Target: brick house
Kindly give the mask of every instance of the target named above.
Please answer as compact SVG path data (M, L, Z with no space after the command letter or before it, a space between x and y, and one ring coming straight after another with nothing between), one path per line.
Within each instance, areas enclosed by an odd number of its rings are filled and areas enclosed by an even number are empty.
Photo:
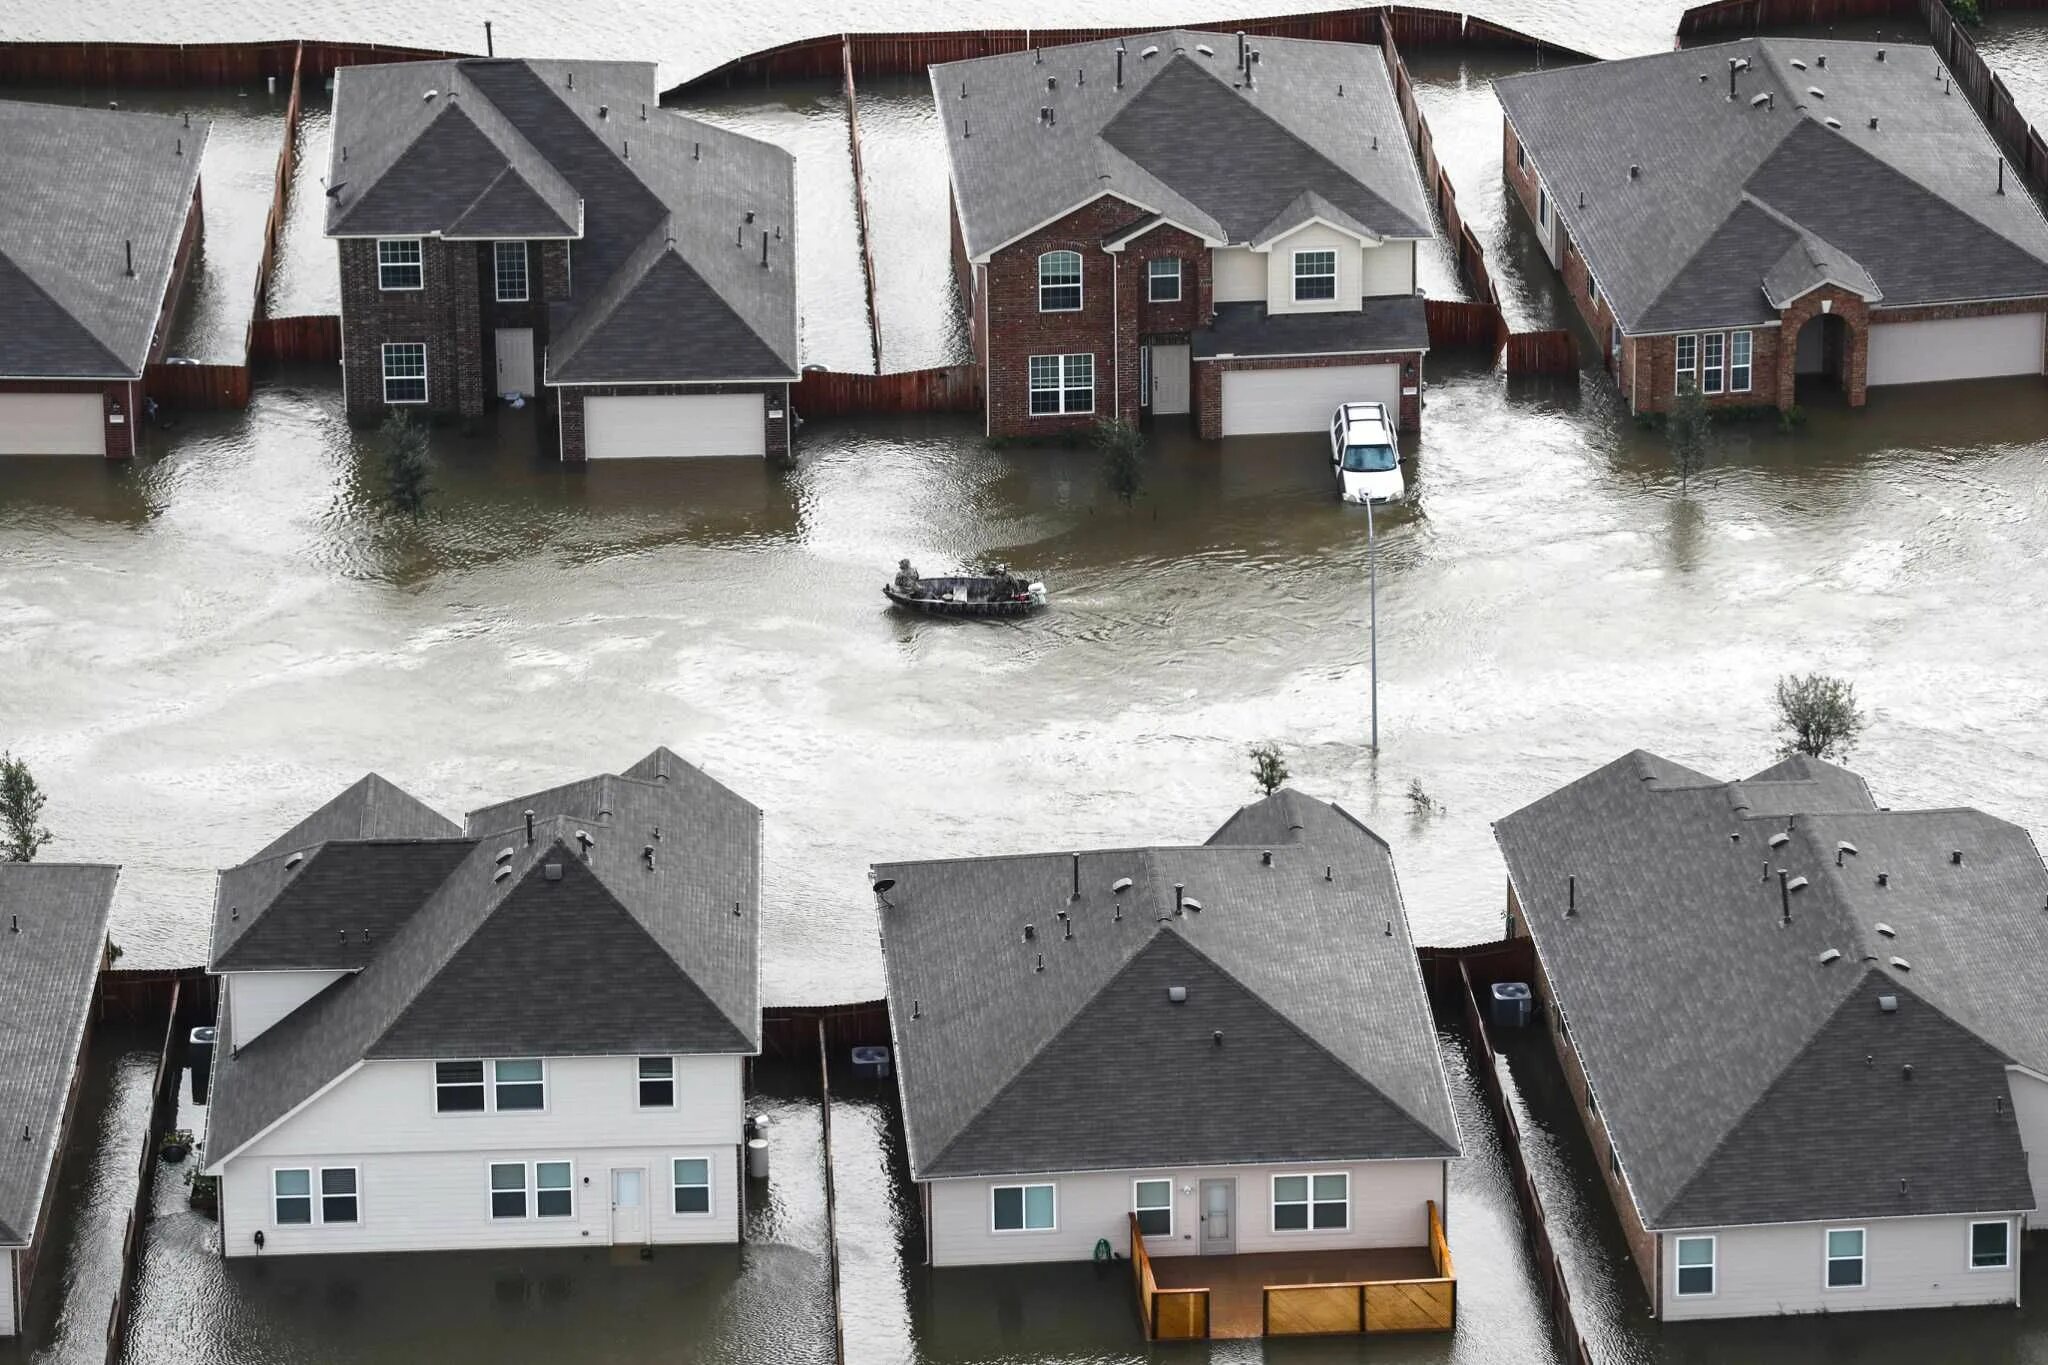
M1419 421L1427 325L1415 273L1415 243L1432 235L1430 210L1380 52L1362 45L1174 31L935 65L930 71L950 154L954 264L984 382L986 432L1007 437L1058 434L1110 417L1130 421L1190 413L1201 437L1323 430L1342 400L1384 400L1410 432Z
M326 234L339 242L345 406L352 420L371 421L402 405L440 417L477 418L493 402L531 399L563 459L787 455L791 441L788 388L798 375L793 159L783 150L659 109L653 64L476 59L347 68L337 74Z
M1729 783L1638 749L1494 824L1508 875L1509 934L1533 943L1538 1019L1556 1052L1655 1315L1670 1320L2018 1303L2025 1232L2048 1187L2048 1034L2027 967L2048 949L2048 870L2025 828L1973 809L1881 809L1856 773L1800 755Z
M0 455L93 455L121 461L136 454L145 370L162 357L203 226L199 168L210 125L179 118L44 104L0 102L0 264L0 444Z
M1831 388L1859 407L1872 386L2042 373L2048 349L2048 222L1932 48L1770 37L1505 78L1494 83L1505 112L1505 173L1633 412L1667 411L1679 386L1698 387L1711 405L1790 407L1815 388Z

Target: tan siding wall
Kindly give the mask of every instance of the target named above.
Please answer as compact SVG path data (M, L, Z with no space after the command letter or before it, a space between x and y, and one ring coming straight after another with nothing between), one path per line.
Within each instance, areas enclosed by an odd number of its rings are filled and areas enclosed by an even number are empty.
M1830 1313L2012 1302L2017 1289L2016 1270L1974 1271L1969 1268L1967 1216L1721 1229L1717 1235L1717 1292L1711 1297L1677 1298L1667 1282L1662 1295L1663 1315L1672 1320L1823 1312ZM1824 1241L1827 1228L1860 1227L1866 1230L1866 1288L1824 1289ZM1665 1233L1665 1278L1670 1280L1675 1253L1670 1244L1674 1234ZM2017 1263L2018 1237L2011 1241Z

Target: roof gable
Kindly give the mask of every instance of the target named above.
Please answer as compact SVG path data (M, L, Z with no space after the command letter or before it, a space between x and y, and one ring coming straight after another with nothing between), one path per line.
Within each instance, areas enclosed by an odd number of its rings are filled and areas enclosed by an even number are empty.
M0 310L10 321L0 332L0 374L90 377L124 373L124 365L100 339L61 306L31 277L0 251Z
M794 360L777 355L689 265L657 228L648 241L657 246L643 263L619 270L605 296L583 309L560 342L548 347L549 380L561 383L657 381L680 372L706 379L759 379L795 374ZM786 258L759 269L794 270L794 261ZM677 327L677 318L691 318L691 327Z
M507 164L458 219L446 229L447 235L468 238L528 238L548 235L571 236L577 231L577 225L564 221L549 207L536 190Z
M340 841L316 845L295 868L286 866L296 855L280 855L222 873L216 898L225 909L225 923L219 921L212 971L353 970L365 965L475 847L474 840L453 838L403 841Z
M373 771L359 779L257 852L251 862L310 848L313 844L335 840L362 839L452 838L462 835L462 828Z

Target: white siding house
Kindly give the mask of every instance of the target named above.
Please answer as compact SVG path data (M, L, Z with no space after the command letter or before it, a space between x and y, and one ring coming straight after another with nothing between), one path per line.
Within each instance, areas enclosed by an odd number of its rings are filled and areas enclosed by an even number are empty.
M2023 1218L2019 1214L1855 1220L1727 1228L1661 1234L1661 1262L1666 1268L1660 1292L1662 1316L1673 1320L1948 1307L2018 1302Z

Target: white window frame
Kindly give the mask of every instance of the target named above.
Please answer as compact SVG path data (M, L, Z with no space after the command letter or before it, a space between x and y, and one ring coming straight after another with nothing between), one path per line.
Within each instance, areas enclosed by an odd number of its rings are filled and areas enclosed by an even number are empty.
M288 1166L271 1168L272 1227L291 1228L317 1226L319 1218L316 1171L313 1167ZM286 1196L279 1192L277 1179L284 1173L303 1173L307 1180L307 1194ZM302 1221L287 1221L281 1215L279 1204L284 1198L303 1199L307 1202L307 1218Z
M1723 332L1708 332L1700 335L1700 377L1702 392L1705 396L1716 396L1726 391L1727 334Z
M493 243L494 295L497 302L527 302L531 299L530 254L525 240L501 240ZM517 248L520 291L516 295L505 293L505 262L509 248Z
M483 1059L463 1058L435 1059L432 1064L434 1112L437 1117L464 1116L489 1113L491 1098L490 1073L487 1064ZM479 1108L443 1110L440 1105L440 1094L445 1089L468 1089L473 1087L481 1090L483 1103ZM477 1082L442 1082L439 1067L446 1065L464 1065L472 1062L479 1068Z
M990 1185L989 1223L992 1234L1001 1236L1054 1233L1058 1231L1058 1188L1055 1182L1025 1182L1008 1184L994 1184ZM997 1193L1007 1190L1020 1191L1019 1215L1022 1220L1019 1227L1006 1229L997 1226L995 1204ZM1053 1221L1043 1228L1029 1226L1029 1191L1041 1188L1051 1191L1053 1203Z
M1153 258L1147 262L1147 303L1180 302L1183 296L1183 265L1180 257L1168 258ZM1157 289L1157 284L1169 278L1172 282L1173 291L1170 296L1162 296ZM1170 277L1159 272L1158 267L1172 265Z
M486 1164L486 1212L491 1222L525 1221L532 1218L535 1203L533 1186L534 1176L532 1163L524 1160L489 1160ZM496 1197L500 1194L512 1194L512 1190L499 1188L495 1183L498 1168L518 1168L521 1172L521 1211L518 1215L498 1214L496 1206Z
M1967 1268L1973 1272L2007 1272L2013 1268L2012 1246L2013 1242L2012 1219L1975 1220L1968 1224L1965 1251ZM1995 1265L1979 1265L1976 1260L1975 1241L1976 1228L1986 1226L2000 1227L2004 1232L2003 1259Z
M322 1166L317 1169L315 1189L315 1209L318 1223L323 1226L360 1226L363 1221L363 1204L361 1171L359 1166L346 1165L342 1166ZM329 1195L325 1188L325 1179L330 1172L347 1170L352 1176L352 1191L347 1195ZM334 1221L327 1216L325 1201L330 1198L349 1198L354 1204L355 1218Z
M1080 253L1070 249L1060 248L1042 253L1037 257L1037 291L1038 311L1042 313L1069 313L1082 311L1085 303L1084 263ZM1047 263L1056 257L1071 257L1074 262L1074 274L1072 280L1062 279L1050 284L1046 280ZM1070 289L1074 291L1074 303L1070 306L1047 306L1046 293L1047 289Z
M424 263L423 240L417 237L377 239L376 246L378 288L380 292L416 292L424 289ZM412 270L413 283L388 283L386 272L390 269ZM386 260L386 247L399 248L410 247L411 260Z
M1824 1292L1852 1292L1865 1290L1868 1285L1868 1249L1867 1228L1859 1226L1823 1228L1823 1268L1822 1285ZM1859 1253L1854 1256L1835 1256L1832 1251L1832 1237L1839 1233L1855 1233L1859 1238ZM1838 1261L1853 1261L1858 1265L1858 1279L1856 1283L1839 1285L1832 1283L1832 1265Z
M518 1114L544 1113L548 1111L548 1068L546 1059L541 1057L492 1058L489 1063L490 1072L489 1101L492 1112ZM539 1084L541 1092L540 1105L529 1107L505 1108L500 1102L499 1090L505 1085L526 1086ZM539 1065L540 1075L538 1081L522 1080L502 1081L498 1074L498 1067L511 1062L533 1062Z
M1335 248L1305 248L1294 251L1291 256L1292 276L1292 301L1298 304L1309 303L1332 303L1337 301L1340 272L1339 253ZM1330 291L1328 296L1304 297L1300 289L1305 278L1314 281L1328 280ZM1302 272L1302 262L1305 257L1328 257L1330 267L1327 274L1320 272L1304 276Z
M1133 1213L1140 1215L1150 1212L1159 1212L1161 1206L1144 1206L1139 1203L1139 1187L1149 1185L1165 1185L1167 1193L1166 1202L1163 1207L1167 1220L1166 1230L1162 1233L1144 1232L1147 1237L1173 1238L1175 1222L1175 1181L1168 1177L1150 1177L1133 1179L1131 1208Z
M1686 391L1683 386L1689 379L1695 386L1698 382L1699 356L1699 339L1697 334L1678 334L1674 340L1674 393L1682 393ZM1689 347L1692 353L1689 365L1685 356Z
M1094 352L1027 356L1027 417L1054 417L1093 414L1094 410L1097 390ZM1073 362L1085 358L1088 363L1090 403L1086 408L1067 407L1068 394L1079 386L1071 382L1070 371ZM1032 362L1056 360L1058 368L1058 385L1050 389L1037 385ZM1060 406L1044 412L1035 411L1030 396L1040 392L1054 392L1058 394Z
M674 1110L677 1106L677 1080L674 1056L640 1056L635 1059L635 1094L637 1107L644 1110ZM651 1083L669 1085L669 1099L664 1103L649 1103L646 1098L645 1086ZM649 1062L666 1063L668 1070L665 1076L648 1076L645 1069Z
M563 1157L536 1158L530 1165L529 1186L532 1192L531 1217L537 1220L563 1219L573 1221L577 1218L577 1183L574 1159ZM569 1209L559 1213L544 1213L540 1208L540 1199L543 1189L539 1183L539 1169L544 1166L562 1166L568 1168L567 1186L548 1188L547 1193L567 1192L569 1200Z
M393 406L425 405L430 398L427 351L425 342L386 342L381 348L383 398L386 405ZM415 374L392 375L392 352L402 349L417 350L419 358L419 372ZM392 398L391 387L394 378L403 381L419 380L420 396L416 398Z
M1718 1293L1718 1236L1711 1234L1674 1236L1672 1260L1673 1269L1672 1290L1673 1298L1704 1299L1716 1297ZM1709 1258L1704 1267L1684 1265L1680 1251L1685 1243L1705 1242L1708 1246ZM1711 1288L1704 1291L1683 1289L1682 1273L1685 1269L1708 1269Z
M1550 222L1549 197L1546 189L1539 181L1538 190L1538 202L1537 217L1539 228L1548 229Z
M1293 1171L1274 1173L1269 1181L1269 1230L1276 1236L1345 1233L1351 1231L1350 1212L1350 1172L1325 1170L1310 1172ZM1318 1205L1336 1202L1315 1197L1315 1181L1319 1178L1341 1178L1344 1182L1344 1196L1342 1202L1344 1221L1340 1226L1316 1226L1315 1211ZM1284 1201L1289 1206L1301 1205L1306 1211L1306 1227L1284 1229L1278 1226L1278 1210L1282 1203L1278 1198L1277 1184L1280 1179L1301 1178L1305 1180L1304 1199Z
M1753 331L1745 330L1730 331L1728 349L1729 382L1726 390L1731 393L1749 393L1753 385L1754 351ZM1738 341L1742 345L1744 359L1738 363L1735 356ZM1739 384L1735 382L1738 372L1742 378Z
M706 1155L682 1155L669 1157L671 1198L668 1202L668 1210L672 1216L691 1219L711 1218L716 1208L713 1161ZM677 1194L684 1189L703 1189L705 1197L705 1209L682 1212L675 1207ZM677 1177L677 1164L684 1161L703 1162L705 1175L702 1182L682 1182Z

